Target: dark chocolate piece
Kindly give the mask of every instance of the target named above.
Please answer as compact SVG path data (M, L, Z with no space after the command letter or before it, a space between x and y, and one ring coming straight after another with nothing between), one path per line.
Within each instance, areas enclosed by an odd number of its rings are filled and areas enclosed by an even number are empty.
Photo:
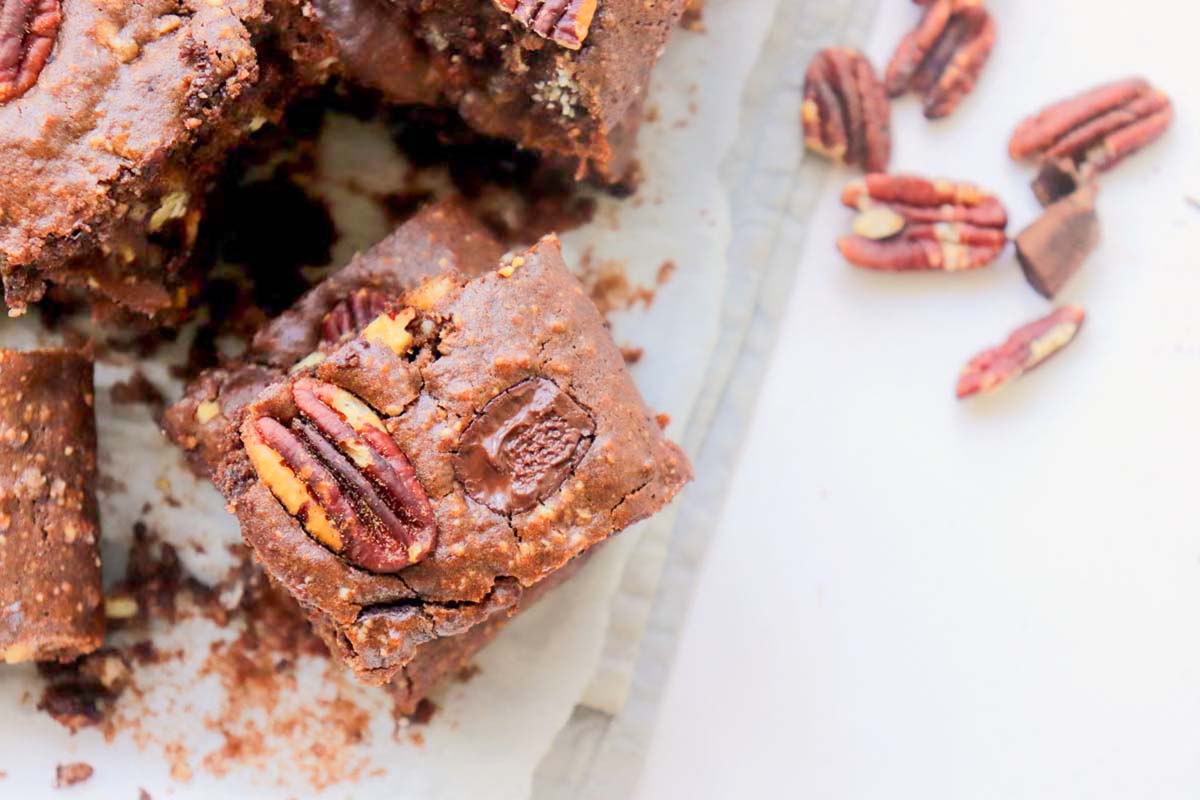
M454 460L455 473L470 496L499 513L508 514L524 512L557 490L586 453L594 433L594 424L590 415L554 383L544 378L530 378L506 389L487 403L463 432Z
M1028 282L1040 294L1048 299L1053 298L1076 271L1099 242L1099 225L1094 206L1097 185L1091 183L1047 207L1041 216L1018 235L1015 241L1017 256Z
M304 606L327 642L367 683L387 683L433 641L462 635L517 606L523 593L611 535L662 508L692 476L685 454L666 439L634 386L600 314L563 264L556 239L551 237L479 278L435 276L399 299L399 306L369 324L363 333L280 379L243 410L242 439L253 452L261 420L289 422L300 415L296 388L314 380L337 387L370 409L378 424L357 411L341 415L360 430L385 428L411 466L421 489L430 502L437 528L434 547L394 575L372 571L347 556L360 532L356 520L363 504L345 510L312 468L280 450L255 454L235 448L222 464L215 479L239 517L244 537L269 574ZM496 486L471 472L482 465L512 486L489 496L507 504L501 512L473 496ZM338 469L360 468L367 481L370 458L363 453ZM341 487L352 486L353 476L339 473L333 480ZM488 447L496 457L490 461L472 451Z
M60 350L21 352L0 349L0 521L0 660L11 663L29 660L69 660L99 648L103 637L103 603L98 545L99 531L95 493L96 451L92 360L82 353Z
M1079 171L1070 159L1046 160L1040 167L1037 175L1031 185L1033 192L1043 206L1047 206L1073 193L1079 188L1081 181Z

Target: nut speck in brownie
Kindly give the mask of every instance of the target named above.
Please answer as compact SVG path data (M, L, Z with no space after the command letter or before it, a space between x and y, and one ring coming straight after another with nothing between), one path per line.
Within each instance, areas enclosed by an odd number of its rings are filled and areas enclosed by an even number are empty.
M93 405L93 369L90 357L73 351L49 350L22 352L0 349L0 511L0 661L11 663L30 660L69 660L98 648L104 635L96 498L96 438Z
M394 677L429 642L465 633L517 605L523 593L604 539L662 508L692 476L687 459L664 435L637 392L600 315L563 264L556 239L551 237L477 278L444 273L405 293L354 337L274 382L241 412L241 446L226 456L215 478L241 521L243 535L271 576L300 601L329 645L367 682L383 683Z

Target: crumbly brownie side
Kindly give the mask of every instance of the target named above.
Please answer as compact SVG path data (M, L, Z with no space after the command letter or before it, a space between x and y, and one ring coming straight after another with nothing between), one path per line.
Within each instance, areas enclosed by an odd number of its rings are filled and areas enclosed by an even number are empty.
M590 175L609 184L629 180L635 135L650 73L683 10L685 0L599 0L589 27L576 50L539 35L489 0L447 0L434 4L413 0L314 0L314 4L337 43L345 72L351 80L379 90L387 100L398 103L444 103L455 106L468 123L485 134L510 140L576 166L579 177Z
M367 682L385 683L429 641L461 634L517 603L524 587L532 586L599 542L662 508L692 476L685 454L666 439L633 384L599 313L562 262L557 240L549 236L532 249L473 281L435 279L403 298L408 307L382 315L358 337L264 391L243 413L241 448L226 459L216 478L240 519L244 536L271 575L303 604L331 644Z
M90 358L77 352L57 350L19 352L0 349L0 485L0 661L69 660L98 648L104 635L96 498L96 438L93 405L93 366Z
M166 411L163 423L166 434L187 453L193 469L204 478L210 476L229 453L240 446L236 430L239 413L264 388L283 377L289 369L309 355L337 345L342 337L352 335L379 312L381 304L417 287L425 278L453 271L471 278L495 267L503 248L479 222L452 200L426 206L401 227L303 295L293 306L258 332L245 355L236 362L206 371L189 384L180 400Z
M315 24L306 0L238 0L224 4L193 0L148 0L136 3L98 3L93 0L62 0L55 25L42 24L54 49L25 91L0 100L0 267L9 311L19 312L43 296L48 282L80 288L96 297L145 315L169 315L186 305L189 288L185 272L207 192L228 151L268 121L275 120L292 94L322 79L330 65L328 40Z

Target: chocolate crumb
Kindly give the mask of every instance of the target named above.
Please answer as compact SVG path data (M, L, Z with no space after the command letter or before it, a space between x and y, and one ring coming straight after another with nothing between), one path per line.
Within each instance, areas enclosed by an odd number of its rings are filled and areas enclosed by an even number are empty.
M135 370L126 380L114 383L110 389L110 397L115 405L129 405L140 404L148 406L157 413L165 407L166 401L162 392L139 370Z
M58 789L66 788L89 780L94 773L93 766L84 762L72 762L74 763L61 764L57 765L54 787Z
M424 698L419 701L414 714L406 715L411 725L426 725L432 720L438 708L435 703L427 698Z
M37 669L47 684L36 707L74 733L83 728L102 725L109 720L117 701L131 683L130 662L122 653L112 648L104 648L67 664L40 662Z
M620 349L623 359L626 364L631 366L640 362L644 354L644 348L628 345L622 345Z
M468 664L459 669L455 674L455 679L461 683L467 683L483 671L477 664Z

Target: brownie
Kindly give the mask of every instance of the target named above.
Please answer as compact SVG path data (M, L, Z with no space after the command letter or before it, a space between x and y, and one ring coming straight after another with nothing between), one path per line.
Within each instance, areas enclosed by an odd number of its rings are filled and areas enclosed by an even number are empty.
M509 140L573 166L578 177L591 176L608 183L630 182L633 149L650 73L685 5L685 0L566 0L544 3L538 0L455 0L313 0L336 45L344 72L351 81L377 90L392 103L442 104L455 107L469 125L488 135Z
M241 522L243 536L273 579L297 598L329 645L367 682L382 684L395 677L428 643L465 634L519 605L523 593L608 537L661 509L691 478L691 467L681 450L667 440L637 391L599 313L562 262L557 239L551 235L522 255L505 257L498 268L476 278L450 272L429 278L345 342L292 369L241 411L240 445L225 456L214 477Z
M0 110L0 270L10 311L20 312L43 296L49 282L79 288L101 303L166 319L186 305L190 288L187 268L206 196L229 150L267 122L278 118L291 95L325 77L329 40L314 23L306 0L144 0L124 3L89 0L15 0L4 5L5 26L16 21L16 30L0 32ZM7 62L16 57L15 80Z
M96 436L93 403L93 366L90 356L67 350L14 351L0 350L0 483L0 660L11 663L34 659L67 661L98 648L103 638L103 614L96 497Z
M182 399L165 411L164 427L168 436L186 451L194 471L208 478L230 452L240 446L235 423L242 408L267 386L285 375L295 364L311 354L334 347L381 311L384 302L416 287L426 278L451 271L472 277L494 267L503 251L500 244L454 200L429 205L390 235L303 295L291 308L257 332L246 354L234 362L204 372L186 388Z

